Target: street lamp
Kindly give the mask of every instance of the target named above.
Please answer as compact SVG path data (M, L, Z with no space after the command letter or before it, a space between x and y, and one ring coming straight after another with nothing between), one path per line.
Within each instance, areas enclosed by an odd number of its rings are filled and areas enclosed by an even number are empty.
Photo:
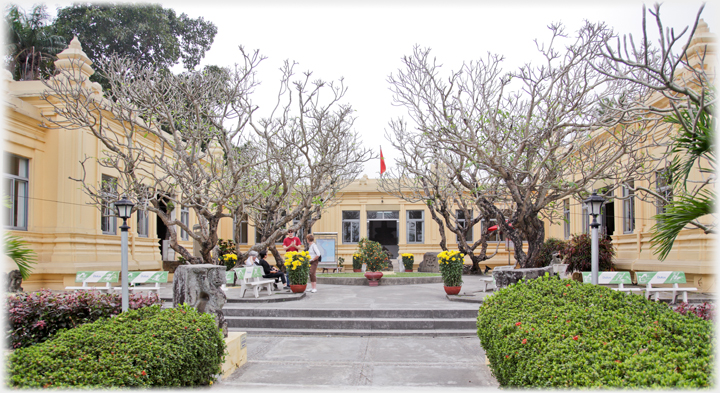
M122 199L114 203L115 210L118 216L123 219L123 223L121 227L121 269L122 291L122 312L127 312L129 304L128 273L128 229L130 228L127 224L127 219L131 216L134 204L123 196Z
M595 218L600 214L601 208L605 200L602 196L598 196L596 192L593 192L591 196L587 198L584 202L589 211L589 214L593 216L593 220L590 226L592 229L591 252L591 283L597 285L598 283L599 257L598 232L598 228L600 225Z

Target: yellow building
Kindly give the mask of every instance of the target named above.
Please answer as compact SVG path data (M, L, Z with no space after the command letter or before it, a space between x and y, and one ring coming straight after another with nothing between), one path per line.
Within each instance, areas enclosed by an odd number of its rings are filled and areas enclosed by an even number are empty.
M74 283L75 273L82 270L120 270L120 233L116 219L104 216L74 180L83 176L80 160L86 156L100 157L102 144L87 130L68 130L43 127L45 117L55 117L51 106L41 98L45 86L39 81L13 81L9 72L4 70L5 116L3 158L5 192L11 196L12 207L5 209L5 229L27 240L38 255L38 262L33 268L33 275L22 284L27 291L42 288L61 289ZM426 252L438 252L440 239L438 225L431 219L428 207L421 203L409 203L377 190L377 180L362 177L343 190L341 202L323 212L322 219L313 225L312 232L337 232L337 255L345 258L345 268L349 269L360 238L365 237L381 241L396 257L402 253L414 253L416 269ZM623 224L631 222L622 202L607 204L603 221L618 250L616 265L622 270L681 270L687 273L688 281L704 291L714 291L713 256L713 238L696 230L682 231L667 261L659 262L649 247L650 229L654 223L655 205L634 201L634 224L631 229ZM166 235L164 225L154 214L134 214L129 223L129 270L162 270L164 260L174 260L174 254L162 245ZM573 233L582 233L584 225L582 207L568 200L565 223L546 225L547 237L566 238ZM494 257L482 264L490 267L514 263L514 258L505 249L504 239L493 238L488 248L488 255L498 250ZM91 64L75 39L55 64L59 68L67 67L70 58L81 59L88 64L80 71L92 75ZM100 182L104 178L117 176L113 173L99 166L88 165L85 176L88 181ZM254 243L255 231L251 221L243 226L241 250L247 250ZM221 221L219 238L233 239L233 219L227 218ZM198 220L180 205L174 211L192 227ZM457 249L455 235L447 231L448 249ZM181 244L192 252L192 239L181 233ZM700 41L710 34L706 27L697 33ZM476 227L473 239L477 239L480 229ZM6 271L15 267L6 261Z

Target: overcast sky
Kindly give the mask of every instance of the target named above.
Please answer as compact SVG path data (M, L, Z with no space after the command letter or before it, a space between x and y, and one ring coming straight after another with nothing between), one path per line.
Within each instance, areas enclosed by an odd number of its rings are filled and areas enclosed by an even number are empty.
M502 1L502 6L490 1L365 1L361 2L323 1L222 1L160 1L162 5L195 18L201 16L219 27L214 43L201 65L229 66L241 61L237 45L243 45L247 49L257 49L268 58L260 68L259 78L263 82L254 101L260 105L260 114L269 113L277 93L280 66L285 59L298 61L297 71L311 70L316 78L333 81L343 76L349 89L345 100L357 110L356 130L362 135L364 143L378 154L381 144L388 168L392 167L395 154L385 136L389 119L403 115L402 109L392 106L387 76L401 67L401 57L410 54L415 44L431 48L434 55L447 71L458 69L463 62L485 57L488 51L505 56L504 70L509 71L526 62L537 61L537 52L533 39L546 43L550 35L546 26L553 22L564 22L568 32L575 32L586 19L592 22L604 21L618 33L640 35L643 2L634 0L617 1L565 2ZM677 30L692 24L702 1L664 1L660 12L665 24ZM716 6L707 3L702 16L714 33L719 29ZM366 164L364 173L373 179L379 176L379 160L375 159ZM73 2L47 1L51 13ZM28 10L34 1L15 2Z

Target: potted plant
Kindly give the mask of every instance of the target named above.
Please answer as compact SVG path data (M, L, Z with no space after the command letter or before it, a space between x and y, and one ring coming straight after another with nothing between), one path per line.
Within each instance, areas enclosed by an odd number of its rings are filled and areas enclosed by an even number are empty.
M233 253L228 253L230 254L223 254L221 258L223 261L227 271L231 270L236 264L237 260L237 255Z
M462 283L462 275L464 259L465 255L457 251L442 251L438 256L439 269L443 278L444 288L448 295L457 295L460 291Z
M362 271L362 267L363 261L360 254L356 252L353 256L352 262L353 266L353 272L360 272Z
M284 265L289 276L290 283L290 288L293 293L301 293L305 291L309 277L310 261L309 253L306 251L290 251L285 254L285 261Z
M367 269L365 276L369 281L369 286L378 286L379 284L378 280L383 277L383 273L379 271L387 267L388 258L387 254L383 251L382 247L378 242L372 241L366 238L362 238L359 243L359 253L362 260L366 263Z
M405 270L405 272L412 272L413 268L414 260L414 255L409 253L404 253L406 254L401 254L402 260Z
M338 272L341 272L344 266L344 257L340 256L339 258L338 256Z

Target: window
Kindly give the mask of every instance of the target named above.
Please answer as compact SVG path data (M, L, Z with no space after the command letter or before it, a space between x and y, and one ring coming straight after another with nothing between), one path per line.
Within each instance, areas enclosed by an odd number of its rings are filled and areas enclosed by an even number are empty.
M672 174L669 168L656 172L657 180L657 191L665 200L658 198L657 209L657 214L664 213L665 211L665 205L673 199L672 178Z
M563 202L563 206L564 228L564 239L567 240L570 238L570 203L569 199L565 199Z
M241 218L240 227L240 244L248 244L248 220L247 215L243 214ZM236 215L233 219L233 241L235 241L236 235L236 226L235 226L237 219Z
M29 160L5 152L4 163L4 173L5 185L4 195L9 196L9 206L5 208L6 214L6 227L10 229L27 230L28 212Z
M102 206L101 225L102 234L117 235L117 217L115 216L114 203L108 202ZM106 201L113 201L117 199L117 179L107 175L102 175L101 193Z
M502 241L503 237L502 238L502 233L499 227L497 229L488 233L488 236L487 241L490 242L495 242ZM490 227L497 225L497 220L495 219L491 219L489 220L489 224L487 224L485 219L481 219L481 225L484 231L484 226L487 225Z
M137 210L137 229L139 237L148 237L148 215L149 213L145 210Z
M367 211L367 220L395 220L399 219L399 211Z
M342 211L342 239L344 244L353 243L359 242L360 232L360 211Z
M463 211L461 210L457 210L456 213L456 218L457 224L460 229L465 228L468 223ZM466 242L471 242L473 238L473 230L471 227L470 229L466 235L466 239L465 237ZM460 243L459 242L459 237L458 239L456 235L456 242ZM472 210L468 211L472 217Z
M187 207L182 207L181 210L181 221L184 225L189 227L189 208ZM189 234L183 229L181 229L181 239L185 241L189 240Z
M629 181L627 185L623 186L623 229L624 233L633 233L635 226L635 218L634 191L633 192L634 185L634 181Z
M408 210L407 213L407 243L423 243L424 219L424 210Z

